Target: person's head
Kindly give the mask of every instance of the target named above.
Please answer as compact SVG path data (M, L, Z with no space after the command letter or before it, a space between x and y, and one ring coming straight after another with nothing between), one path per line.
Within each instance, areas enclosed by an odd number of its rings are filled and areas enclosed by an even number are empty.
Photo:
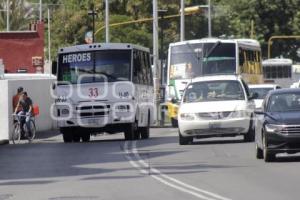
M28 95L27 92L23 92L22 94L22 98L25 99L29 96Z
M23 87L20 87L17 89L17 93L20 94L23 92Z

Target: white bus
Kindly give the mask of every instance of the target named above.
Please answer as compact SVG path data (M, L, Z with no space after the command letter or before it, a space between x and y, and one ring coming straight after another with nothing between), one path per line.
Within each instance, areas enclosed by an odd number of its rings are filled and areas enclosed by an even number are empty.
M206 39L201 39L172 43L169 45L168 58L167 98L168 114L171 120L173 126L177 126L177 115L178 103L187 84L192 81L193 78L201 76L212 75L237 74L241 75L245 81L252 84L263 83L261 56L261 48L258 41L250 39L228 39L208 38Z
M124 132L125 140L130 140L142 138L149 138L149 128L154 122L154 92L149 49L137 45L116 43L107 43L103 44L92 44L72 46L59 49L58 55L57 82L53 95L56 95L55 106L56 116L60 130L63 135L64 142L69 142L90 141L90 135L105 132L112 134L119 132Z
M274 84L279 85L284 88L289 88L294 82L298 82L300 78L300 69L298 65L293 65L293 61L291 59L279 58L275 58L273 59L269 59L265 60L262 62L264 79L265 83L270 83Z

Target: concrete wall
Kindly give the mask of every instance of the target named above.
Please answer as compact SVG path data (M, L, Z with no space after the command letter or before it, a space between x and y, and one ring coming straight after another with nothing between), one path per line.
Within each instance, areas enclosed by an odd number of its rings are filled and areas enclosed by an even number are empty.
M13 129L12 112L13 114L12 101L13 97L16 93L18 87L22 86L27 93L33 101L33 103L39 105L40 111L40 115L36 117L36 123L37 131L42 131L54 129L56 128L56 122L53 121L50 114L50 106L54 103L54 99L51 96L50 91L52 83L55 81L55 78L49 78L41 77L34 79L27 79L18 77L18 79L10 79L0 80L0 90L2 94L0 97L0 141L7 141Z

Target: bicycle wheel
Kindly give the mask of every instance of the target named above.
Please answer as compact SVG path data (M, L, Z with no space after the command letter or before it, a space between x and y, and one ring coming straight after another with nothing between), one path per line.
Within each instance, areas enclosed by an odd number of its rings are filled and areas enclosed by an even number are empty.
M30 129L30 135L28 130L26 124L24 124L24 130L25 130L28 141L31 142L35 137L36 131L35 122L32 120L29 121Z
M17 144L20 143L21 133L20 125L17 123L14 124L14 129L12 135L12 140L13 144Z

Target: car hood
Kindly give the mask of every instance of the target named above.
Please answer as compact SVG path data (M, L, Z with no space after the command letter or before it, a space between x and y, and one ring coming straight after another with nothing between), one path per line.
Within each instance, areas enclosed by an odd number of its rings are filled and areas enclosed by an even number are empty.
M224 112L228 111L245 110L247 107L247 103L243 100L235 100L233 101L216 101L206 102L186 103L182 103L180 106L180 113L197 113L216 112Z
M300 123L300 111L293 111L291 112L283 112L269 113L269 117L272 118L268 120L270 120L270 123L272 123L272 121L279 124L294 125L299 125Z

